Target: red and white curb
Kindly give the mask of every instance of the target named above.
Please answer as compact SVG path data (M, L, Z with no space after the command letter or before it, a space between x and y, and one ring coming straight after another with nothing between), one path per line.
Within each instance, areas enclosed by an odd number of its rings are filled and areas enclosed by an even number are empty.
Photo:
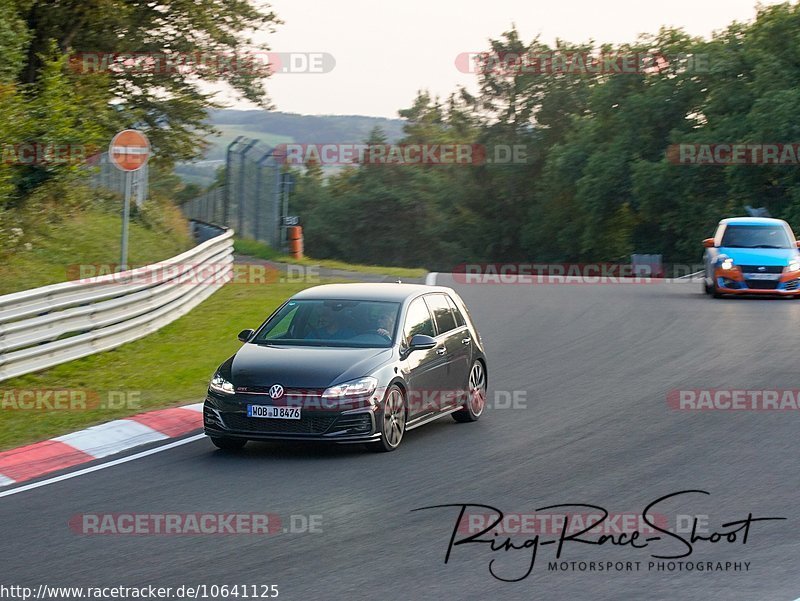
M153 411L109 422L45 441L21 447L0 453L0 487L26 481L59 470L71 467L121 452L148 443L178 437L202 428L202 402L190 405Z

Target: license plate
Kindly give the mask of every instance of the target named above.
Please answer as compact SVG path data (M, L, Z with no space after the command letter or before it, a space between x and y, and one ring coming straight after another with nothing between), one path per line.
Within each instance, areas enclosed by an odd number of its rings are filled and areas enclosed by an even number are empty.
M780 279L780 274L762 273L750 273L745 275L746 279L757 280L765 280L774 281Z
M298 407L272 406L251 405L247 405L247 416L255 418L284 419L292 419L299 420L301 417L301 409Z

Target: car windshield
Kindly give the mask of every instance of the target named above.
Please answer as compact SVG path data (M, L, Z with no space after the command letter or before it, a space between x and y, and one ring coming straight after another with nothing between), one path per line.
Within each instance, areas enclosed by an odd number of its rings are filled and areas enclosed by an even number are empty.
M792 246L785 228L779 225L767 225L763 226L747 225L728 225L725 230L722 240L721 246L725 247L746 248L774 248L778 249L791 248Z
M273 315L250 342L257 344L270 344L300 346L327 346L373 348L389 348L394 340L401 303L365 300L310 299L306 300L290 300Z

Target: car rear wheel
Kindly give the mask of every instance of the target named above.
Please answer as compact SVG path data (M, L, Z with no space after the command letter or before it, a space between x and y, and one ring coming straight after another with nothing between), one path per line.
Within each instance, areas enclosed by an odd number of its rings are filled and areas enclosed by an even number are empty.
M406 408L405 397L402 390L397 385L391 385L388 390L379 419L381 436L379 441L368 445L371 450L378 452L390 452L398 448L405 432L406 418Z
M460 410L453 413L452 416L457 422L470 422L477 421L480 417L485 407L486 393L486 379L484 366L480 361L476 360L473 365L469 375L468 386L468 397L464 405Z
M214 437L210 437L213 444L220 449L225 450L238 450L244 447L247 442L246 439L231 438L223 437Z

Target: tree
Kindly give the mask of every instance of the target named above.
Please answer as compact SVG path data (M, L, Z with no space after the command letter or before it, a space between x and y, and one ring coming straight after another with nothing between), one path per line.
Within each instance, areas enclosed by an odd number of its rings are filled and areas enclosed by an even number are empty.
M478 62L479 93L472 95L461 89L443 101L421 91L410 107L399 112L406 120L404 144L464 143L484 146L490 159L497 148L520 146L526 150L526 161L508 164L491 161L469 166L407 166L363 165L313 185L320 202L309 199L304 205L311 235L328 256L446 269L467 261L628 261L632 252L663 254L665 262L696 262L700 255L699 241L710 234L719 218L743 214L743 205L766 206L773 214L800 228L800 171L797 164L712 166L675 164L670 148L679 144L796 143L800 138L800 43L800 5L784 4L760 8L753 23L734 23L708 40L692 37L680 30L665 28L622 45L572 44L558 39L552 49L537 39L525 44L514 27L490 42L486 53ZM588 69L582 61L599 56L645 58L639 69L617 73ZM549 56L567 59L570 69L548 68L536 59Z
M90 95L103 99L105 111L91 115L112 133L115 128L135 126L145 130L153 143L157 160L169 162L194 158L202 151L202 138L212 130L206 121L208 109L221 106L214 101L214 93L205 91L209 84L227 84L242 97L265 107L270 105L262 82L269 73L262 62L269 45L253 41L253 33L269 33L279 21L270 8L251 0L166 0L156 3L145 0L69 0L55 3L44 0L17 0L15 7L29 34L23 66L19 72L20 84L36 86L45 75L47 61L51 60L53 51L70 58L72 85L94 88Z

